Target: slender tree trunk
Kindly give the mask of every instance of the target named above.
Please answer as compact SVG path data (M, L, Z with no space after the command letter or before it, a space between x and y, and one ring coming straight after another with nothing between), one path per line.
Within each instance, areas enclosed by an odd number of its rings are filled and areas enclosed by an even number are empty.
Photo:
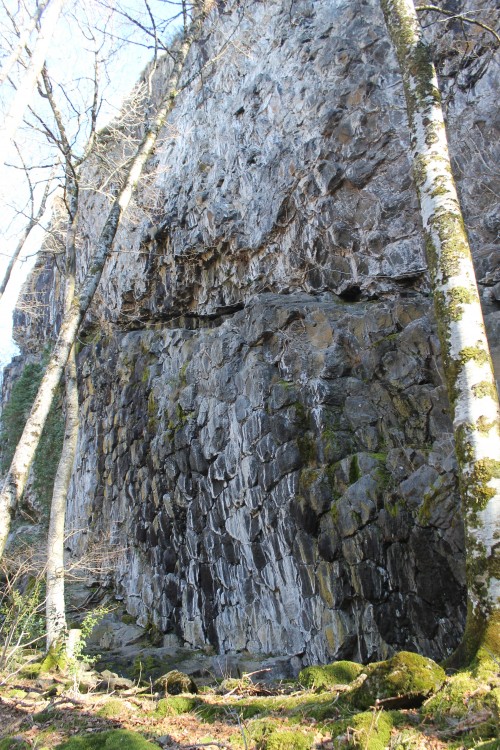
M0 131L0 140L5 150L14 137L17 130L22 121L25 112L33 97L36 85L41 73L58 20L65 0L51 0L49 6L45 12L42 21L42 25L25 74L14 96Z
M50 185L51 179L47 183L37 214L32 216L25 227L13 254L10 259L2 280L0 284L0 300L1 300L11 276L14 267L33 228L38 225L41 220L46 209L48 197L50 192Z
M64 542L65 521L67 496L75 457L78 433L78 394L75 350L74 345L71 350L65 372L65 398L66 410L64 442L54 484L49 525L46 579L46 617L47 649L63 644L67 628L65 612Z
M64 441L54 483L48 533L46 579L46 650L65 645L67 629L65 602L64 541L67 496L77 447L79 415L78 410L78 392L75 347L72 345L65 371L65 404L66 408ZM78 217L79 189L70 163L66 169L66 192L69 198L68 213L68 224L65 243L66 255L66 277L64 307L64 313L68 312L74 299L76 271L76 240Z
M409 121L415 180L419 196L435 310L442 350L443 363L452 415L463 510L466 527L467 578L469 602L466 630L460 653L461 660L469 660L481 646L490 651L499 647L499 564L497 555L500 511L500 419L498 398L468 240L452 174L437 78L428 47L425 43L412 0L381 0L386 23L396 51L403 78Z
M60 332L23 432L18 444L0 496L0 556L3 555L10 528L12 514L23 493L30 467L57 387L60 381L80 324L89 308L99 283L106 260L110 254L121 216L128 206L136 188L145 164L152 152L159 133L173 107L185 61L192 43L201 28L203 17L200 13L177 52L177 59L170 78L165 98L152 125L144 137L132 162L122 189L113 202L99 239L95 254L81 287L76 291L72 302L62 321Z

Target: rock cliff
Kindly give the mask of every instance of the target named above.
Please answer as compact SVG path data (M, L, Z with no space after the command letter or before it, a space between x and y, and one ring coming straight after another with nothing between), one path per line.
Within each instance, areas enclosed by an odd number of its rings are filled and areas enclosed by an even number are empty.
M465 618L464 553L450 422L426 272L422 235L407 148L407 125L400 77L377 0L235 0L217 5L207 21L205 36L190 53L190 85L181 92L132 209L124 221L81 336L79 359L81 426L68 512L71 551L76 554L97 543L121 550L113 584L131 615L190 646L298 656L306 663L345 658L367 661L384 657L396 649L416 650L439 659L458 643ZM484 28L468 26L466 44L460 23L430 24L446 99L449 133L495 357L499 356L498 216L493 209L493 157L496 138L493 52ZM39 321L18 320L24 344L57 328L57 285L39 282L52 271L49 259L32 282L49 310ZM84 273L105 214L106 196L88 191L80 224L80 274ZM159 95L170 65L166 57L153 81ZM104 175L97 158L88 170ZM109 149L121 148L114 132ZM492 3L477 4L487 14Z

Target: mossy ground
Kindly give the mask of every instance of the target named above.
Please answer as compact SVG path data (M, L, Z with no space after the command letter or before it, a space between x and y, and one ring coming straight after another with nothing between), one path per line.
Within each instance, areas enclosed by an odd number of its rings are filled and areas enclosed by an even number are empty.
M500 711L500 677L493 661L487 669L477 667L448 676L442 686L439 667L435 676L432 664L425 665L416 655L403 653L392 660L363 668L349 662L304 669L297 682L262 686L247 678L206 686L196 695L160 696L146 684L125 692L75 694L70 681L64 686L60 672L55 672L53 685L46 675L29 678L14 675L0 687L0 750L35 747L39 750L145 750L164 746L177 750L194 745L215 744L228 750L330 750L345 748L356 750L465 750L476 748L500 750L498 727ZM376 706L376 697L361 701L360 685L365 681L385 699L387 692L379 683L383 673L394 683L394 673L400 672L394 694L407 690L410 696L420 689L427 693L428 682L422 687L422 670L424 666L434 685L430 694L418 708ZM413 679L404 669L415 666Z

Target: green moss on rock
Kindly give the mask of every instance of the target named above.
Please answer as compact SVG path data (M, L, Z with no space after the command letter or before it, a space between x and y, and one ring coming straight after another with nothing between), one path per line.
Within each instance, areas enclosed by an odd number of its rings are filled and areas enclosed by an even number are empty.
M38 674L42 674L56 671L63 672L67 669L68 660L64 649L61 645L57 647L51 647L39 667Z
M365 709L375 705L377 701L405 696L417 699L420 697L424 698L434 692L442 686L446 678L444 670L432 660L417 654L403 651L388 660L371 665L367 668L368 676L361 686L352 693L352 702L360 708Z
M355 715L350 722L349 733L349 742L348 747L358 750L385 750L388 748L393 725L391 714L387 712L370 712L366 711Z
M358 456L355 454L352 458L350 463L349 470L349 484L353 484L358 481L361 477L361 472L359 464Z
M154 686L158 689L163 690L166 694L173 695L178 695L184 693L196 694L198 691L197 686L190 676L177 670L172 670L167 673L155 681Z
M170 696L164 699L159 699L155 713L155 716L159 718L163 718L167 716L174 716L189 713L199 706L199 700L189 696L178 695L174 696Z
M106 718L113 719L128 714L128 710L122 700L116 699L109 700L96 711L97 715Z
M312 666L304 668L299 675L299 683L305 687L317 690L325 689L341 684L349 684L355 680L363 670L359 664L347 661L340 661L324 666Z
M63 743L57 746L55 750L157 750L157 745L148 741L141 735L135 732L127 730L113 730L94 734L90 734L75 736Z
M314 742L314 735L310 734L306 734L293 730L281 729L275 731L268 735L262 746L263 750L310 750Z

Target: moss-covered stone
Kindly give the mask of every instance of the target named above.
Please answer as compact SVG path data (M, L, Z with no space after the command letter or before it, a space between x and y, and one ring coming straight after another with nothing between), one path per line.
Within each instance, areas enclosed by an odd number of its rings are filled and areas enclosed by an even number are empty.
M258 748L262 748L264 745L267 737L279 728L279 722L274 719L267 718L263 719L256 719L249 722L247 726L247 730L249 738L255 745Z
M273 732L267 736L262 746L263 750L310 750L314 742L314 734L307 734L294 730L281 729Z
M199 700L190 696L180 695L175 695L159 700L156 708L155 715L158 718L163 718L167 716L175 716L191 712L199 706Z
M349 733L348 732L349 742L348 746L356 750L386 750L389 744L393 724L390 713L381 711L375 711L371 712L363 712L355 715L350 722Z
M449 677L442 690L425 702L421 712L422 717L425 722L432 722L446 733L451 726L461 721L470 722L470 728L467 734L467 747L484 747L482 741L489 743L498 740L499 712L500 704L500 688L497 674L498 666L497 671L488 675L489 679L484 679L484 673L479 677L475 674L475 670L463 670Z
M154 684L155 688L162 690L167 694L172 695L178 695L184 693L196 694L198 691L196 684L189 675L186 674L177 670L172 670L167 673L156 680Z
M363 670L363 667L356 663L348 661L340 661L324 666L312 666L304 668L299 675L299 683L305 687L317 690L327 689L339 684L342 685L349 684L355 680Z
M95 734L77 735L57 746L55 750L157 750L157 745L148 741L141 735L135 732L127 730L112 730Z
M412 653L403 651L397 654L389 660L371 665L367 668L368 676L361 686L352 693L352 701L357 707L365 709L375 705L378 701L405 696L416 700L423 699L441 687L446 679L445 671L431 659Z
M99 708L97 709L96 714L101 717L110 719L117 718L123 716L128 713L128 709L120 699L116 699L109 700Z
M48 673L53 671L64 672L68 665L68 661L63 645L58 645L60 646L50 648L46 656L41 663L38 672L40 674Z

